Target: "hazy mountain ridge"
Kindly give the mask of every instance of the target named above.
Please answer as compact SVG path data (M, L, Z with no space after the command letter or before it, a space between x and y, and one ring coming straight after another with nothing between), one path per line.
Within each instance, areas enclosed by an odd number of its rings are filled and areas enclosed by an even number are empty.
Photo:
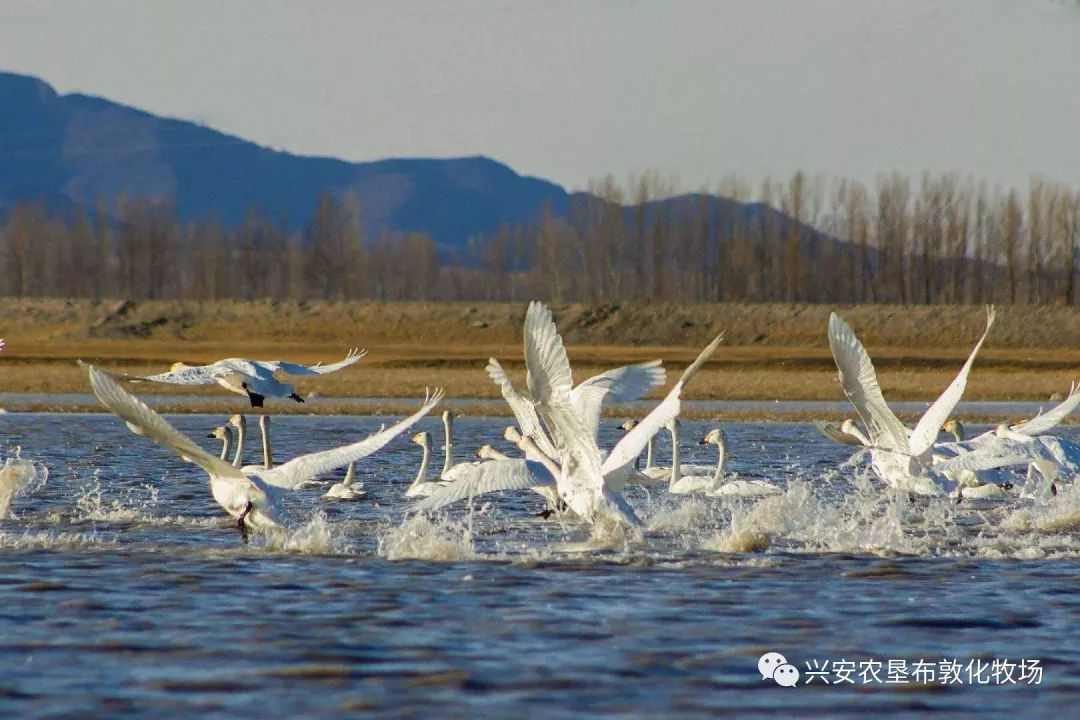
M295 229L308 223L320 192L355 192L360 198L366 230L425 231L446 245L462 246L469 235L491 233L502 223L515 224L537 216L546 203L556 215L565 212L569 196L558 184L519 175L505 165L484 157L441 159L391 159L356 164L332 158L306 157L275 150L187 121L161 117L104 99L80 94L59 95L46 82L30 77L0 72L0 209L43 197L53 204L76 203L92 205L100 197L112 201L122 194L172 197L182 220L215 216L226 225L238 225L249 208L257 207Z

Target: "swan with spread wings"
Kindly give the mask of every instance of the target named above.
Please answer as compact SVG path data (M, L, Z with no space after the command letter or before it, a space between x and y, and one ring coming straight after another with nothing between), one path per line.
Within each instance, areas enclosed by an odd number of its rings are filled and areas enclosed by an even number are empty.
M206 365L194 366L179 362L173 364L168 372L156 375L140 376L124 375L124 379L190 386L196 386L217 384L232 392L248 397L252 407L262 407L266 397L291 399L303 403L305 399L297 393L294 386L280 381L275 377L275 372L296 376L317 376L335 372L354 364L366 355L366 350L355 348L349 351L344 359L327 365L319 363L310 366L279 360L259 361L240 358L228 358Z

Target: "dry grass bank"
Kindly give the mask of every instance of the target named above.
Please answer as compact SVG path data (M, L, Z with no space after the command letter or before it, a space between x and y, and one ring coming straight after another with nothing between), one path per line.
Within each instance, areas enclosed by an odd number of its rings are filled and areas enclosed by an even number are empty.
M174 360L203 364L226 356L284 358L305 362L337 360L350 346L364 346L370 353L358 366L316 380L296 379L300 392L331 396L397 398L421 396L426 385L442 384L452 398L484 398L498 395L481 368L488 356L498 356L519 379L523 374L520 333L526 304L444 303L147 302L141 303L0 299L0 334L9 344L0 360L0 392L86 392L87 382L73 362L79 357L110 369L138 373L161 372ZM673 376L715 332L725 330L726 341L689 391L692 399L842 400L824 333L830 307L797 305L706 305L684 306L633 304L617 306L553 305L579 379L616 364L661 357ZM858 306L837 308L862 337L874 357L886 395L895 400L931 399L947 385L984 325L981 307L934 307ZM970 379L967 400L1044 400L1080 376L1080 311L1071 308L1000 308L997 323ZM156 394L188 393L190 389L152 386Z

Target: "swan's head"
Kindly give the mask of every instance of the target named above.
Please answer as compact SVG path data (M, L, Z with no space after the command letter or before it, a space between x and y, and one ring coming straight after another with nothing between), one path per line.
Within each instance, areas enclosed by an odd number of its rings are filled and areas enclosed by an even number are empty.
M444 425L448 426L452 426L456 416L452 411L448 410L444 410L442 414L442 418Z
M421 431L412 436L411 441L423 447L428 447L431 442L431 435L426 431Z
M726 434L721 428L714 428L708 432L699 444L714 444L722 446L726 446L727 440Z
M182 362L174 362L170 367L170 372L174 372L186 369L186 368L191 367L186 364Z
M504 431L503 437L508 441L516 444L522 440L522 435L515 426L508 426Z
M215 427L211 433L207 437L224 441L224 440L228 439L231 434L231 427L227 426L221 426Z
M480 459L490 459L494 458L497 451L490 444L486 444L477 449L474 456Z
M666 422L664 426L667 430L671 432L675 432L681 426L681 422L676 418L672 418Z
M239 413L229 417L228 424L234 427L239 428L246 427L246 419L244 415Z
M952 435L959 440L963 442L964 436L964 429L962 423L955 418L950 418L943 424L942 429L945 432Z
M628 432L638 426L639 421L635 419L630 419L617 426L624 431Z
M1008 437L1010 433L1010 427L1005 423L1000 423L995 427L994 432L995 436L1000 437Z

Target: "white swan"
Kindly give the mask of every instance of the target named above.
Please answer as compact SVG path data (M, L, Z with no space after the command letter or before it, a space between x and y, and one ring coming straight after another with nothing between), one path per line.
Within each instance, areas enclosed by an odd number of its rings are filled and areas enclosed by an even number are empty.
M283 361L256 361L238 358L228 358L208 365L192 366L179 362L173 364L169 372L148 376L123 375L126 380L147 381L190 386L217 384L232 392L247 396L252 407L262 407L265 397L293 399L297 402L304 402L303 398L297 394L293 385L281 382L274 377L275 371L298 376L309 376L322 375L340 370L357 362L367 354L365 350L351 349L343 360L327 365L318 364L309 366Z
M185 460L197 464L208 474L212 496L219 505L237 521L237 526L246 543L248 528L278 528L282 512L280 491L264 482L257 476L245 476L239 469L207 452L171 426L161 417L140 401L126 392L110 376L90 365L86 365L93 391L102 403L122 419L135 434L144 435L181 456Z
M646 448L646 467L641 469L637 468L637 461L635 461L635 473L632 477L627 479L627 483L648 486L669 486L672 475L672 468L654 464L654 455L655 435L649 439ZM712 476L714 468L700 465L680 464L680 476L696 475ZM672 440L673 448L679 441L679 428L682 424L676 423L673 429L668 427ZM638 426L638 420L629 420L618 426L627 432Z
M1051 492L1056 493L1056 482L1063 473L1074 477L1080 474L1080 444L1050 435L1030 436L1004 424L1000 424L993 430L993 439L983 438L974 449L939 464L940 470L954 472L969 471L978 472L989 469L1014 465L1028 465L1028 481L1032 481L1035 471L1049 482Z
M519 393L512 387L496 361L489 361L488 372L499 384L528 440L538 446L540 461L522 460L491 461L477 464L469 473L464 467L455 482L416 505L420 509L434 509L457 499L487 492L549 485L553 476L558 497L586 523L604 520L638 526L642 523L616 488L631 475L635 461L653 434L680 411L680 393L720 343L722 334L713 340L684 373L662 402L617 444L604 460L597 444L595 430L572 400L572 376L564 345L551 318L551 312L539 302L530 303L526 316L524 338L528 394ZM551 433L544 448L526 428L526 423L542 434Z
M676 418L672 418L664 425L672 437L672 465L669 476L668 485L668 492L674 494L687 494L703 492L713 485L713 477L701 475L684 475L682 471L681 458L681 453L677 439L679 434L677 429L679 422Z
M223 461L227 461L228 456L233 444L233 429L228 425L216 426L206 437L217 439L222 442L222 448L219 459Z
M354 443L329 450L302 455L272 469L245 474L238 468L208 453L170 425L140 401L126 392L108 374L86 364L94 392L105 406L122 418L134 433L146 436L203 468L209 474L212 496L236 521L246 541L247 528L275 527L280 521L282 489L294 489L301 481L350 464L377 451L426 415L443 398L443 391L437 388L434 393L428 393L420 409L393 425Z
M410 440L422 447L422 460L417 474L414 480L406 490L404 494L406 498L420 498L427 497L440 488L446 485L447 481L441 479L435 480L428 480L428 472L431 456L431 434L425 431L417 432Z
M718 451L718 460L711 485L706 491L707 496L742 497L759 497L782 494L784 489L768 481L756 478L742 479L735 474L726 478L724 472L727 456L727 436L721 428L714 428L708 432L700 442L702 444L716 444Z
M602 406L605 401L618 402L628 402L636 400L666 382L666 373L657 360L622 367L591 377L569 391L569 402L583 427L595 440L598 433ZM549 458L556 457L556 451L547 428L542 423L532 396L518 391L514 388L508 376L495 358L490 358L485 370L499 388L501 393L511 409L523 434L532 438L540 450ZM530 370L526 378L528 388L532 388L532 378Z
M825 421L812 421L813 426L825 437L839 444L858 446L870 446L869 440L859 429L851 419L845 419L839 427Z
M994 308L987 306L987 327L955 379L928 409L911 432L895 417L883 398L872 362L852 330L835 312L830 315L828 337L843 389L868 430L871 464L877 476L893 488L919 494L935 495L943 493L942 481L948 482L943 476L933 476L931 451L941 426L951 413L962 396L971 367L994 322Z
M252 472L260 470L270 470L273 466L273 456L269 428L270 420L268 415L260 415L259 424L263 450L263 464L242 465L242 457L246 433L247 422L245 415L237 413L230 417L228 424L236 429L236 447L233 465L240 468L246 472Z
M325 498L346 501L359 501L367 498L367 492L362 485L356 482L355 462L350 462L348 466L346 474L342 482L332 485L323 496Z

